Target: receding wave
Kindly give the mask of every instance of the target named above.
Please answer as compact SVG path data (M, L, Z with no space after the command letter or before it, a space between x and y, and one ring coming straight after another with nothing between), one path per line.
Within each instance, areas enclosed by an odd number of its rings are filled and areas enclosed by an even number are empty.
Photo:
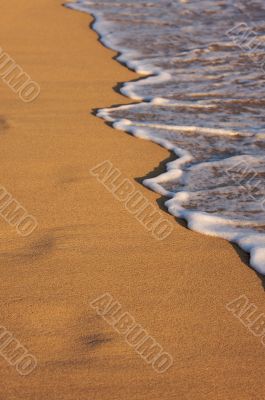
M140 103L100 110L97 115L112 122L116 128L132 133L136 136L153 141L176 153L176 160L167 164L167 172L154 178L145 180L144 184L169 198L166 204L171 214L186 219L190 228L200 232L225 238L238 244L241 248L250 253L252 267L265 275L265 156L265 119L264 115L265 95L264 85L265 45L265 6L261 0L251 2L230 0L154 0L133 2L129 0L89 1L83 0L68 6L92 14L95 18L94 29L99 33L104 44L120 53L118 60L146 77L137 81L124 83L121 92Z

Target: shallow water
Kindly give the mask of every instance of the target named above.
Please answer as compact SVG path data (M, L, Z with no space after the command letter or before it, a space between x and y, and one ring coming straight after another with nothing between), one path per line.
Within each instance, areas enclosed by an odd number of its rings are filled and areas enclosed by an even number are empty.
M176 153L176 161L167 164L168 172L143 183L171 199L166 204L170 213L187 220L190 228L200 232L223 237L238 244L251 254L251 266L265 275L265 118L263 113L265 101L264 77L265 47L265 4L261 1L208 0L194 1L185 0L89 1L83 0L69 6L92 14L96 17L95 30L100 33L103 44L120 52L119 60L138 72L148 76L144 79L123 84L122 92L133 99L142 101L138 104L101 110L98 115L114 123L115 127L156 142Z

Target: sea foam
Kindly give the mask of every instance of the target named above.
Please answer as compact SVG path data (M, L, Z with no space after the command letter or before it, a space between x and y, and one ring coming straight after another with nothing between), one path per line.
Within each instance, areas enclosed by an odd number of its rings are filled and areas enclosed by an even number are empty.
M144 76L136 81L123 83L121 93L140 103L98 110L98 116L112 123L115 128L131 133L137 137L153 141L176 154L176 159L168 164L166 172L154 178L143 180L146 186L169 198L165 203L170 213L177 217L186 219L190 229L203 233L224 238L237 244L250 255L250 265L259 272L265 275L265 159L264 80L264 73L260 67L263 51L248 52L229 37L226 33L242 21L257 31L257 38L264 38L265 30L264 20L265 10L261 0L255 1L255 7L232 0L221 1L217 0L188 1L164 0L137 1L125 0L92 1L82 0L75 3L69 3L68 7L92 14L96 18L93 27L99 34L101 42L106 46L119 52L117 60Z

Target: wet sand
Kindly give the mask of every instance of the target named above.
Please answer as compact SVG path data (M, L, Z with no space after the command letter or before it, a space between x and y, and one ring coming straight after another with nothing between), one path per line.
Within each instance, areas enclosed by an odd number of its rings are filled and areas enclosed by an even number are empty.
M103 160L109 160L154 204L163 205L158 196L142 186L138 178L146 176L164 160L171 156L168 152L156 145L115 130L93 115L92 109L130 102L113 89L120 82L136 79L137 75L114 61L115 53L103 47L97 40L97 35L88 27L92 17L64 8L58 0L11 0L2 4L0 31L2 39L0 45L41 87L41 94L33 103L24 103L0 80L0 133L1 184L38 220L38 229L28 237L21 237L4 220L0 218L0 258L1 280L0 324L8 329L38 360L38 367L29 376L22 376L0 356L0 399L100 400L119 399L193 399L247 400L263 398L265 390L263 361L265 349L257 338L226 309L226 304L241 295L246 295L261 313L265 310L264 289L260 277L247 266L247 257L226 241L196 234L162 210L164 218L174 223L173 233L164 241L157 241L88 171ZM90 301L106 292L110 293L174 359L173 366L163 374L156 373L89 305Z

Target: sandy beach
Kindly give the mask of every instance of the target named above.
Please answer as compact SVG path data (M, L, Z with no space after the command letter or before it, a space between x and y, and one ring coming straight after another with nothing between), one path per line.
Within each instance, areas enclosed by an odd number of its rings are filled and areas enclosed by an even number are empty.
M139 78L115 60L116 54L102 45L91 28L92 17L63 7L60 0L11 0L2 4L0 31L1 37L0 47L12 57L40 87L40 94L33 102L25 103L1 79L0 86L0 133L1 185L36 219L38 226L31 235L24 237L0 217L0 260L1 278L0 325L5 328L36 357L37 367L28 376L22 376L0 355L0 400L7 400L73 400L127 400L168 400L172 399L247 400L264 398L265 390L263 366L265 350L260 338L253 333L225 307L239 296L246 296L260 315L265 309L263 280L248 265L248 256L226 241L194 233L187 229L184 222L177 221L164 210L162 198L140 184L141 179L164 169L165 161L173 155L157 145L116 130L92 114L94 109L131 102L117 91L118 83ZM157 373L90 305L91 301L108 292L173 358L173 365L163 373ZM108 159L148 200L175 229L165 240L158 240L88 171Z

